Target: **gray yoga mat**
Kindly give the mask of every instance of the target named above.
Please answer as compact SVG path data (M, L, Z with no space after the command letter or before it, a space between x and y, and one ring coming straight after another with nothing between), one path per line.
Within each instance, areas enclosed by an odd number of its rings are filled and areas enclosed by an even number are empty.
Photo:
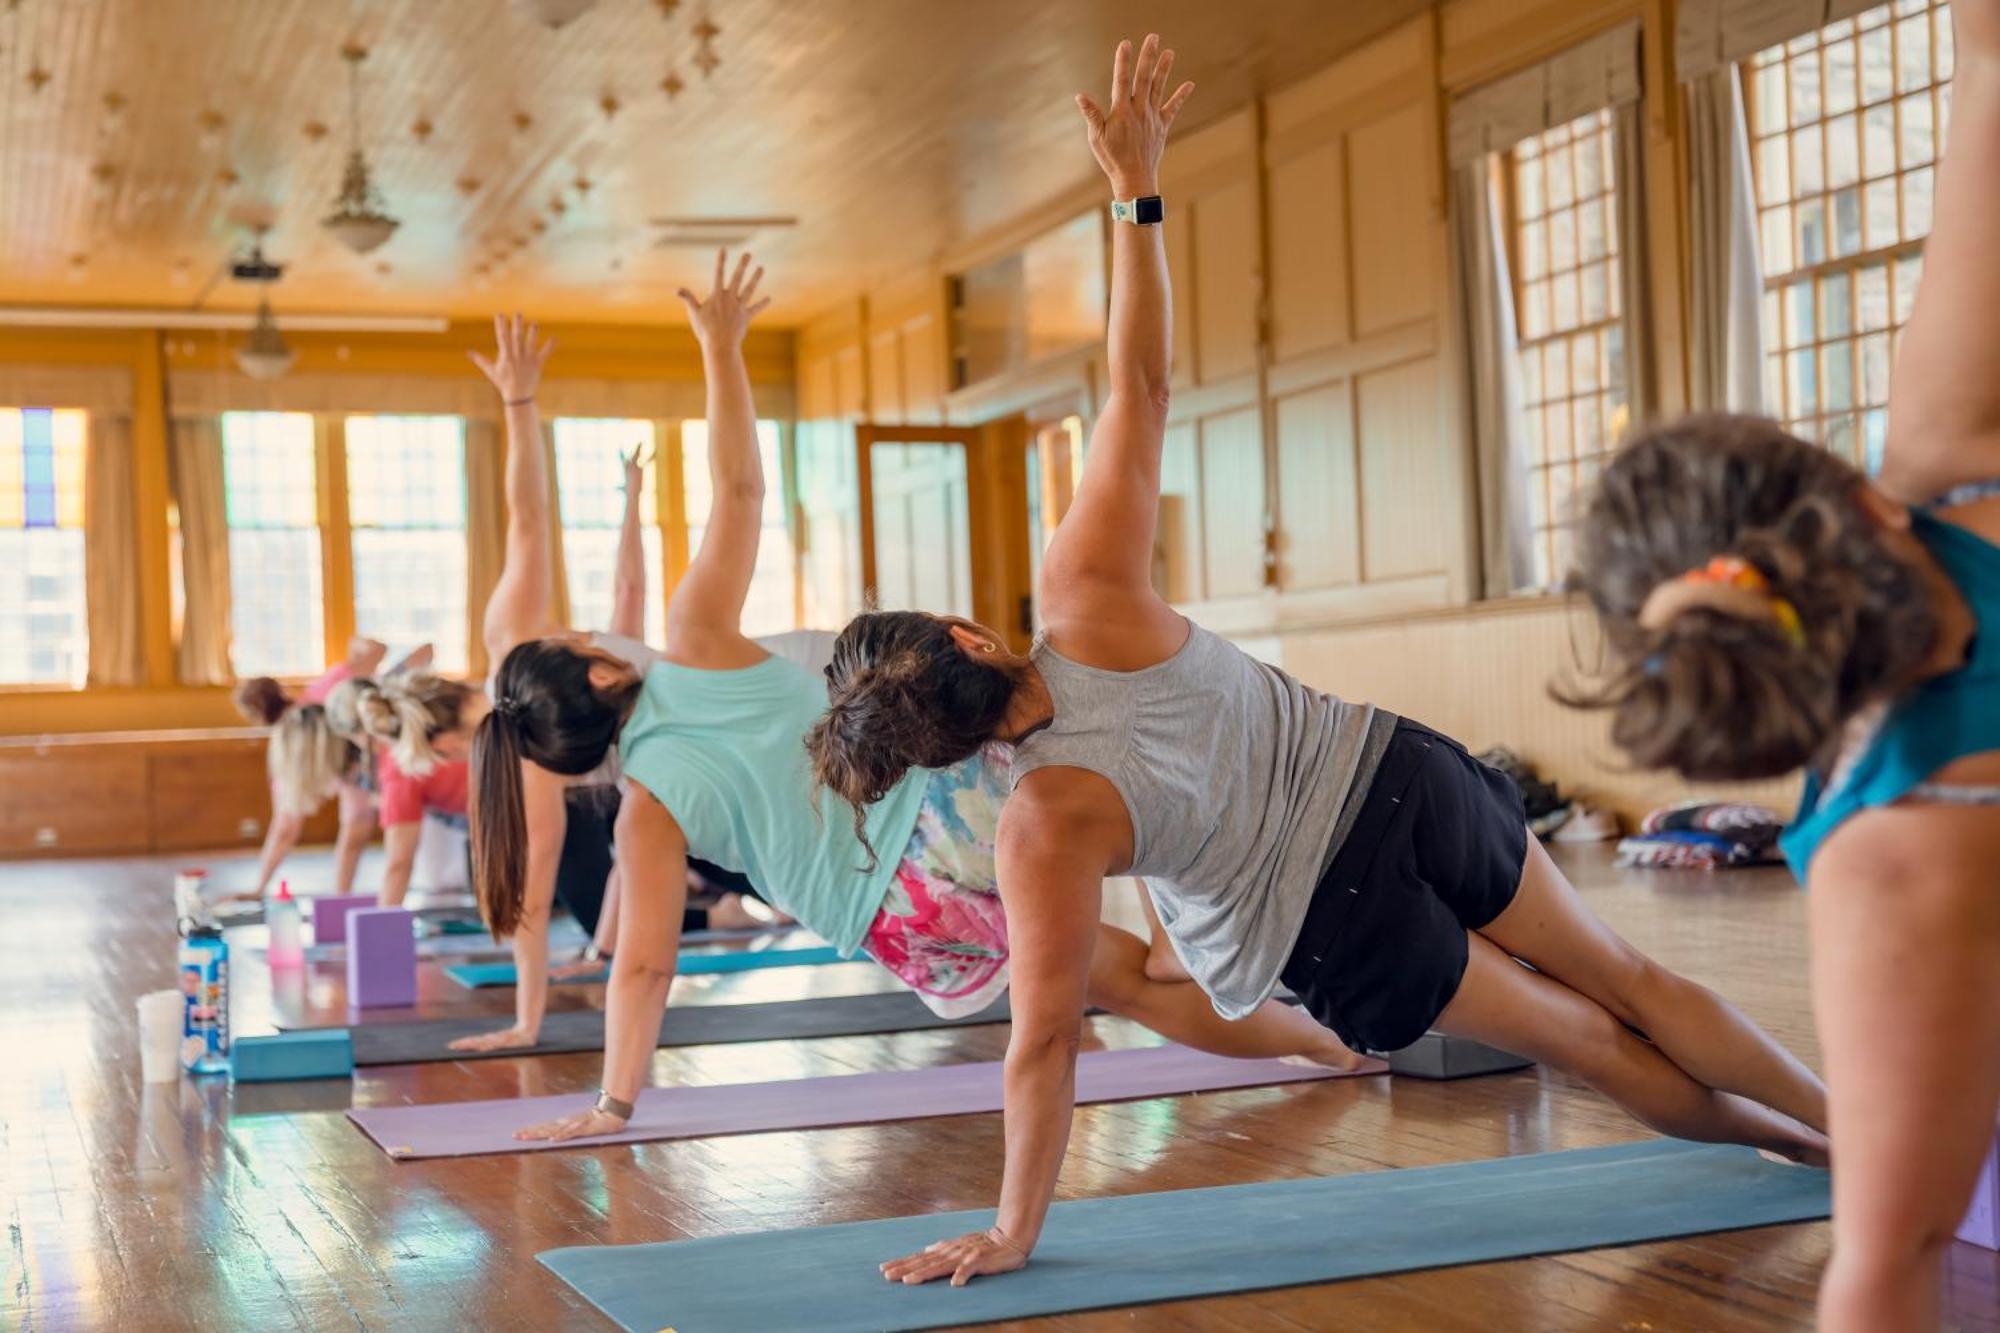
M351 1109L347 1116L392 1157L400 1160L467 1156L816 1128L1001 1111L1002 1063L983 1062L764 1082L645 1089L639 1094L633 1119L622 1133L557 1142L515 1140L515 1130L589 1108L594 1094ZM1085 1052L1078 1058L1076 1096L1078 1103L1117 1101L1341 1077L1342 1073L1306 1061L1233 1059L1166 1044L1159 1047ZM1354 1072L1384 1072L1379 1063Z
M1057 1203L1029 1267L955 1289L942 1281L915 1288L888 1283L876 1266L944 1238L991 1225L989 1210L640 1245L565 1248L542 1253L540 1261L628 1331L692 1333L868 1333L982 1323L1646 1242L1709 1232L1822 1219L1830 1214L1827 1172L1766 1162L1750 1149L1652 1140L1607 1147L1450 1165ZM776 1281L723 1280L717 1275L782 1274Z
M744 1004L670 1005L662 1022L660 1046L700 1045L887 1033L1006 1022L1012 1017L1004 997L976 1015L957 1020L940 1019L907 990L879 994ZM507 1022L504 1016L362 1024L351 1027L356 1065L376 1065L598 1051L604 1046L604 1014L591 1008L547 1014L536 1046L486 1052L449 1051L452 1039L496 1030Z

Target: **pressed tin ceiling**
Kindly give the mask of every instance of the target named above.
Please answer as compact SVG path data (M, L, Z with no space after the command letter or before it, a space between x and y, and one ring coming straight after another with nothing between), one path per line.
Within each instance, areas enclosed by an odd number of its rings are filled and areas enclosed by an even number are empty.
M797 218L755 235L781 322L796 322L1086 179L1091 171L1069 96L1105 84L1111 44L1152 25L1181 51L1179 71L1202 85L1187 121L1196 126L1326 64L1336 55L1425 7L1425 0L935 0L601 0L561 30L547 30L516 0L24 0L0 13L0 303L251 309L256 293L221 276L252 218L271 221L267 250L289 269L271 295L280 312L473 314L515 304L550 319L625 321L674 318L672 290L703 270L699 251L656 247L656 218ZM361 73L362 145L398 232L374 254L353 256L318 227L336 195L349 135L343 43L369 48Z

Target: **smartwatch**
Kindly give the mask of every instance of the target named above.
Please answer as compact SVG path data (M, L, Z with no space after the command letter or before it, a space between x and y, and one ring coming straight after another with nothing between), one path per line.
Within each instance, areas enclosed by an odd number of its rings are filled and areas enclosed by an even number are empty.
M1147 195L1128 200L1112 200L1111 210L1114 220L1137 225L1157 225L1164 220L1164 208L1162 198L1157 195Z
M600 1112L612 1115L629 1122L634 1112L634 1106L632 1102L616 1098L607 1091L601 1090L593 1109Z

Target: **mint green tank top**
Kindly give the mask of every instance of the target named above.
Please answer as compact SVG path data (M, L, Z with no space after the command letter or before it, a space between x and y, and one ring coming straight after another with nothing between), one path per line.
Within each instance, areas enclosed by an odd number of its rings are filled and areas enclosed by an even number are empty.
M880 908L917 821L928 772L914 769L866 815L867 836L879 855L872 871L846 804L814 783L803 741L810 727L827 706L823 680L793 662L774 656L746 669L703 670L661 661L647 671L637 707L621 733L619 746L624 775L659 799L681 828L691 854L748 875L773 904L805 924L848 957L854 955Z
M2000 749L2000 548L1971 531L1919 510L1913 512L1913 530L1964 597L1978 624L1966 663L1954 672L1923 682L1892 703L1882 723L1836 785L1828 787L1817 774L1809 776L1798 816L1780 840L1781 849L1801 884L1819 847L1843 822L1864 810L1888 805L1912 794L1949 803L2000 803L2000 790L1988 788L1932 788L1931 775L1959 758ZM1960 502L2000 493L2000 485L1961 488L1952 498Z

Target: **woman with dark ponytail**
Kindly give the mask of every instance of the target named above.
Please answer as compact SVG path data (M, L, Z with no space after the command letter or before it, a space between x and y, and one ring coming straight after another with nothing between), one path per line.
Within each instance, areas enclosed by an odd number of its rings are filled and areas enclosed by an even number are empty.
M843 633L830 683L832 706L812 748L819 778L860 807L896 789L910 763L948 763L993 740L1014 744L1013 787L998 828L1000 890L1014 931L1011 1033L1005 1073L1007 1152L997 1225L882 1265L891 1281L965 1280L1027 1264L1057 1184L1072 1115L1078 1034L1097 966L1101 882L1114 874L1142 876L1177 959L1225 1019L1258 1012L1282 982L1352 1049L1393 1052L1435 1029L1487 1041L1579 1076L1664 1133L1746 1143L1806 1161L1823 1157L1824 1094L1813 1075L1720 998L1650 962L1593 916L1528 832L1516 789L1449 739L1407 720L1314 691L1186 620L1154 591L1151 564L1170 382L1171 317L1157 172L1169 125L1192 87L1169 80L1174 55L1149 36L1139 51L1119 45L1108 110L1079 97L1089 143L1114 193L1109 389L1075 498L1044 555L1037 597L1047 628L1027 656L1010 651L996 632L964 620L909 611L861 618Z
M1643 433L1606 467L1581 523L1578 576L1598 615L1609 650L1609 677L1566 698L1610 711L1614 739L1638 762L1702 779L1774 777L1807 767L1805 799L1781 846L1810 895L1815 1010L1826 1057L1834 1133L1834 1254L1822 1284L1819 1327L1832 1333L1935 1328L1943 1257L1964 1214L2000 1109L2000 554L2000 390L1992 329L2000 288L1992 218L2000 197L2000 0L1953 0L1956 59L1949 144L1939 171L1923 281L1898 350L1880 475L1873 479L1762 418L1695 417Z
M610 1132L627 1122L655 1044L676 964L687 858L692 853L749 876L779 906L849 956L865 950L947 1017L977 1012L1006 989L1009 956L1005 918L994 888L993 839L1009 761L1006 746L973 747L940 769L905 766L864 815L821 809L807 754L807 734L827 705L825 679L743 637L738 624L756 562L764 494L750 387L741 349L759 279L745 256L730 274L718 255L714 288L704 302L682 292L703 349L708 391L713 504L702 543L669 604L667 651L647 669L574 635L527 642L509 652L496 679L496 702L475 743L474 847L489 919L504 923L520 901L523 840L519 773L540 771L561 778L616 762L625 779L616 837L623 893L608 996L603 1094L593 1110L520 1131L523 1138L564 1139ZM1188 987L1150 979L1146 945L1115 931L1093 998L1187 1042L1236 1055L1302 1055L1340 1065L1356 1058L1332 1036L1281 1004L1239 1025L1220 1022ZM910 752L921 761L940 747L913 739Z

